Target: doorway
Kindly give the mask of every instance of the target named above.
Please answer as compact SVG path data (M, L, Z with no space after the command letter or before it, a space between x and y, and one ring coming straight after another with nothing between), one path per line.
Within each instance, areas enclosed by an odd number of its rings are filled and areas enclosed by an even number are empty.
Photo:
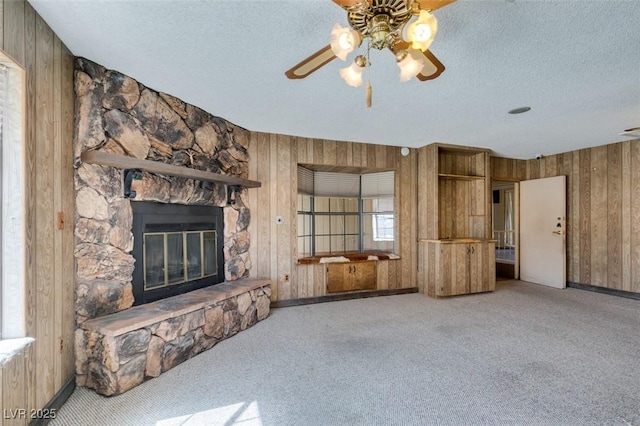
M495 255L496 263L496 278L515 279L519 278L519 244L518 197L518 182L492 181L492 219L493 239L496 240L496 251Z

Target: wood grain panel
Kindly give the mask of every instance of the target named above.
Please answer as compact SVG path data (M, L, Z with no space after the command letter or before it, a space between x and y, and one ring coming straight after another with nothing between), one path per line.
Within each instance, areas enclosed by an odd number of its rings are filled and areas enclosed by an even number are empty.
M262 183L262 187L257 190L257 209L252 211L252 217L255 217L256 223L256 239L254 242L258 251L257 266L257 276L272 278L271 267L271 255L273 251L271 245L271 229L272 225L271 216L271 201L272 197L271 193L273 186L271 175L271 139L270 135L263 133L259 133L257 139L257 149L259 161L257 165L257 177ZM277 301L277 281L272 280L272 298Z
M573 275L573 265L571 261L573 256L572 247L572 241L574 232L571 232L573 211L572 200L572 191L571 191L573 179L572 172L572 163L573 157L571 153L566 153L558 156L558 174L566 176L566 215L565 219L566 245L566 276L568 281L572 281L570 277Z
M27 73L27 96L26 109L27 119L25 155L26 159L25 194L26 203L25 210L25 216L26 230L25 234L26 258L26 319L25 323L27 335L37 337L37 323L36 288L37 284L35 244L36 232L36 199L38 193L36 183L36 147L37 143L36 134L36 123L38 122L36 104L36 12L30 4L24 2L25 6L24 24L25 66ZM25 406L29 408L40 408L36 403L36 387L37 375L36 367L37 361L36 352L33 347L26 361L27 399ZM68 140L73 140L73 132L64 135ZM65 308L73 313L74 303ZM73 181L68 183L69 188L73 188ZM72 91L68 96L74 96ZM74 258L69 261L74 263ZM69 291L74 291L75 286Z
M581 269L580 265L581 251L581 237L580 226L581 222L580 217L581 196L580 189L582 184L580 180L580 151L574 151L571 153L572 159L572 173L571 196L572 214L568 228L571 235L572 246L571 257L569 261L572 265L572 274L570 280L573 282L581 282Z
M336 164L341 165L349 165L348 161L347 160L347 150L348 144L344 142L340 143L336 143Z
M313 163L316 164L323 164L325 156L324 151L324 145L322 140L316 139L312 139L314 150L313 149L314 156Z
M608 234L607 205L607 175L608 171L607 162L607 146L599 146L591 149L591 210L590 214L591 218L591 282L593 285L606 286L607 282L608 264L607 241Z
M249 253L251 260L250 277L258 277L258 251L257 247L258 243L257 234L257 229L256 225L259 208L258 207L258 190L257 190L247 192L247 200L251 213L252 219L249 223L248 228L249 235L254 237L249 248ZM247 148L247 152L250 160L248 166L248 178L252 180L258 180L258 164L261 162L258 156L258 149L257 142L258 134L255 132L249 132L249 144Z
M384 145L375 145L376 158L376 162L374 166L378 168L383 168L387 167L387 160L388 156L387 147Z
M579 151L579 170L580 192L579 221L580 249L580 283L591 283L591 187L591 152L588 148Z
M606 286L615 289L622 290L622 194L622 172L621 144L612 144L607 146L607 213L605 219L607 222L607 275Z
M73 138L69 136L74 134L74 109L75 101L73 87L73 66L74 58L70 51L62 43L61 47L62 61L60 85L61 89L62 114L61 157L60 181L63 189L62 198L62 210L65 220L65 226L62 232L62 262L59 267L63 270L62 285L62 328L61 332L62 350L60 355L61 359L61 386L75 374L74 345L75 315L71 307L75 306L74 245L74 232L73 219L75 211L75 195L73 185L74 178L73 173Z
M389 261L379 261L377 267L377 289L386 289L390 288L389 285Z
M621 255L622 275L621 279L622 283L621 289L625 291L631 291L631 198L631 141L621 142L621 220L622 244Z
M364 144L358 143L353 143L352 146L352 154L353 158L352 162L353 166L357 166L359 167L363 166L362 155L362 145Z
M298 152L298 142L296 137L291 137L290 149L289 172L289 176L290 184L288 188L289 194L289 200L288 211L285 210L285 220L289 219L292 225L286 227L289 233L290 249L288 257L285 260L285 273L290 273L291 286L291 298L299 298L298 291L299 287L298 282L298 269L296 268L295 261L298 251L297 226L297 193L298 183L297 174Z
M54 35L53 42L53 129L53 151L52 156L53 188L53 212L52 219L63 211L63 183L61 174L63 150L72 148L64 146L62 139L62 97L61 88L62 58L61 43L58 37ZM62 268L63 260L63 235L60 229L52 226L53 232L54 265L53 272L53 294L54 300L63 297L63 272ZM60 357L61 352L63 323L62 317L63 313L62 303L55 301L54 306L53 327L56 346L56 352L54 359L54 389L59 389L62 385L62 361Z
M401 257L400 264L399 278L400 282L399 287L406 287L411 280L411 274L412 246L416 240L415 236L412 238L413 229L412 214L413 207L411 202L412 200L412 188L411 173L412 169L411 165L413 157L411 155L406 157L399 156L398 173L395 188L397 196L397 219L398 241L397 246Z
M36 394L36 406L45 406L54 395L55 362L54 357L58 351L52 349L56 347L55 317L55 294L50 282L55 273L54 232L53 227L54 207L53 203L54 195L53 183L54 179L54 128L53 124L54 100L54 56L53 52L54 34L45 22L37 15L36 20L36 113L38 120L36 127L37 144L36 149L36 185L38 192L36 203L36 233L38 237L35 242L36 262L36 280L37 331L36 352L37 361L36 368L37 383Z
M323 140L323 153L322 164L330 164L335 165L339 164L337 161L337 145L336 141L330 140Z
M2 404L4 410L15 410L24 409L29 410L25 403L28 391L26 387L27 383L26 374L26 360L29 356L29 353L32 349L32 345L30 345L20 352L12 357L7 363L2 366L2 389L3 387L2 395L3 399ZM28 418L21 419L13 419L6 424L20 424L27 425ZM3 419L6 413L3 411Z
M12 57L17 63L24 64L26 59L25 40L25 6L26 2L21 0L17 1L4 1L3 14L3 30L5 34L4 39L4 51Z
M630 254L630 264L631 268L630 279L630 291L635 292L640 292L640 141L632 141L630 147L631 169L631 222L630 239L631 243Z
M410 182L408 186L411 206L410 210L409 223L411 230L410 238L407 243L411 249L409 253L402 252L403 260L403 270L410 269L410 280L403 282L403 287L410 287L415 286L419 283L418 276L418 248L415 243L418 237L418 193L418 173L417 160L418 156L416 150L411 150L410 155ZM411 258L406 259L407 253Z
M278 148L278 135L269 134L269 168L270 180L269 195L271 199L269 211L269 217L268 222L270 229L269 237L271 240L271 250L268 252L270 256L270 279L273 284L272 289L272 296L276 301L283 294L281 286L282 282L279 275L278 265L279 243L279 237L278 226L275 221L278 211L278 198L279 194L278 187L279 183L278 178L278 160L279 160L277 148ZM274 290L275 286L275 296L273 296Z
M366 144L367 152L367 154L365 166L368 167L376 167L377 156L376 155L376 146L371 144Z

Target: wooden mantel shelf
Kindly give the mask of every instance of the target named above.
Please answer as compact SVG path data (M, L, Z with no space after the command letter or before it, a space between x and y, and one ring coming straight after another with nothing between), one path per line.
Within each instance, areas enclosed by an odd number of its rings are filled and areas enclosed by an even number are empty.
M98 151L87 151L82 153L81 158L83 162L126 169L139 169L147 172L163 174L178 177L187 178L227 185L239 186L246 188L257 188L261 187L261 182L200 170L158 162Z

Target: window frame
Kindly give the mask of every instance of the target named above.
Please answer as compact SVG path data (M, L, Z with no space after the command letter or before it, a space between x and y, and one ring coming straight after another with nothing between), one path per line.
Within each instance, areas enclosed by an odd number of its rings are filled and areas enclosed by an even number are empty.
M364 225L366 217L371 217L372 225L381 217L390 217L393 222L391 233L392 237L378 237L375 227L373 242L391 243L391 252L395 252L397 237L396 221L395 171L382 170L378 173L393 173L393 194L384 193L377 196L363 196L363 187L362 178L365 174L361 172L348 174L358 174L360 183L357 197L350 195L338 194L332 196L323 191L319 196L309 189L309 170L303 165L297 165L305 171L305 185L303 190L298 192L298 201L296 221L297 228L299 228L300 219L303 215L305 220L310 220L310 234L300 234L300 229L296 230L298 244L297 253L299 258L322 255L336 255L353 252L363 253L371 251L389 251L375 248L366 248ZM330 206L326 211L317 211L316 198L326 198L330 200L337 199L352 199L357 202L357 211L332 211ZM342 232L334 235L329 224L329 234L318 235L317 219L321 217L334 217L339 216L345 217ZM383 200L391 200L392 210L376 211L365 211L365 202L368 198L376 201ZM348 216L356 216L358 221L357 226L358 234L346 233L346 220ZM322 252L318 254L317 237L329 237L329 253ZM332 240L334 236L343 238L342 251L333 251ZM346 239L349 235L357 238L356 250L348 250ZM300 205L301 197L309 197L309 211ZM308 251L306 241L302 251L300 245L302 238L309 239ZM337 179L343 173L335 173ZM332 172L319 172L325 175ZM313 179L311 179L311 188L313 189Z
M1 93L3 105L1 117L3 130L0 135L0 173L2 177L0 192L0 247L1 251L0 262L1 267L0 282L0 340L25 337L26 333L26 287L26 191L25 182L26 164L25 160L26 138L26 70L14 61L4 51L0 50L0 64L6 68L5 90Z

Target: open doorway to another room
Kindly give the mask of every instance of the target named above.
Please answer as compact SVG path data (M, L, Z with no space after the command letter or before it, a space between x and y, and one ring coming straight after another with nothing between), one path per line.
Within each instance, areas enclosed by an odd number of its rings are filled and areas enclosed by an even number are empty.
M492 219L493 239L496 240L496 274L497 278L513 279L518 277L518 213L517 208L518 188L518 184L514 182L493 181L492 186Z

